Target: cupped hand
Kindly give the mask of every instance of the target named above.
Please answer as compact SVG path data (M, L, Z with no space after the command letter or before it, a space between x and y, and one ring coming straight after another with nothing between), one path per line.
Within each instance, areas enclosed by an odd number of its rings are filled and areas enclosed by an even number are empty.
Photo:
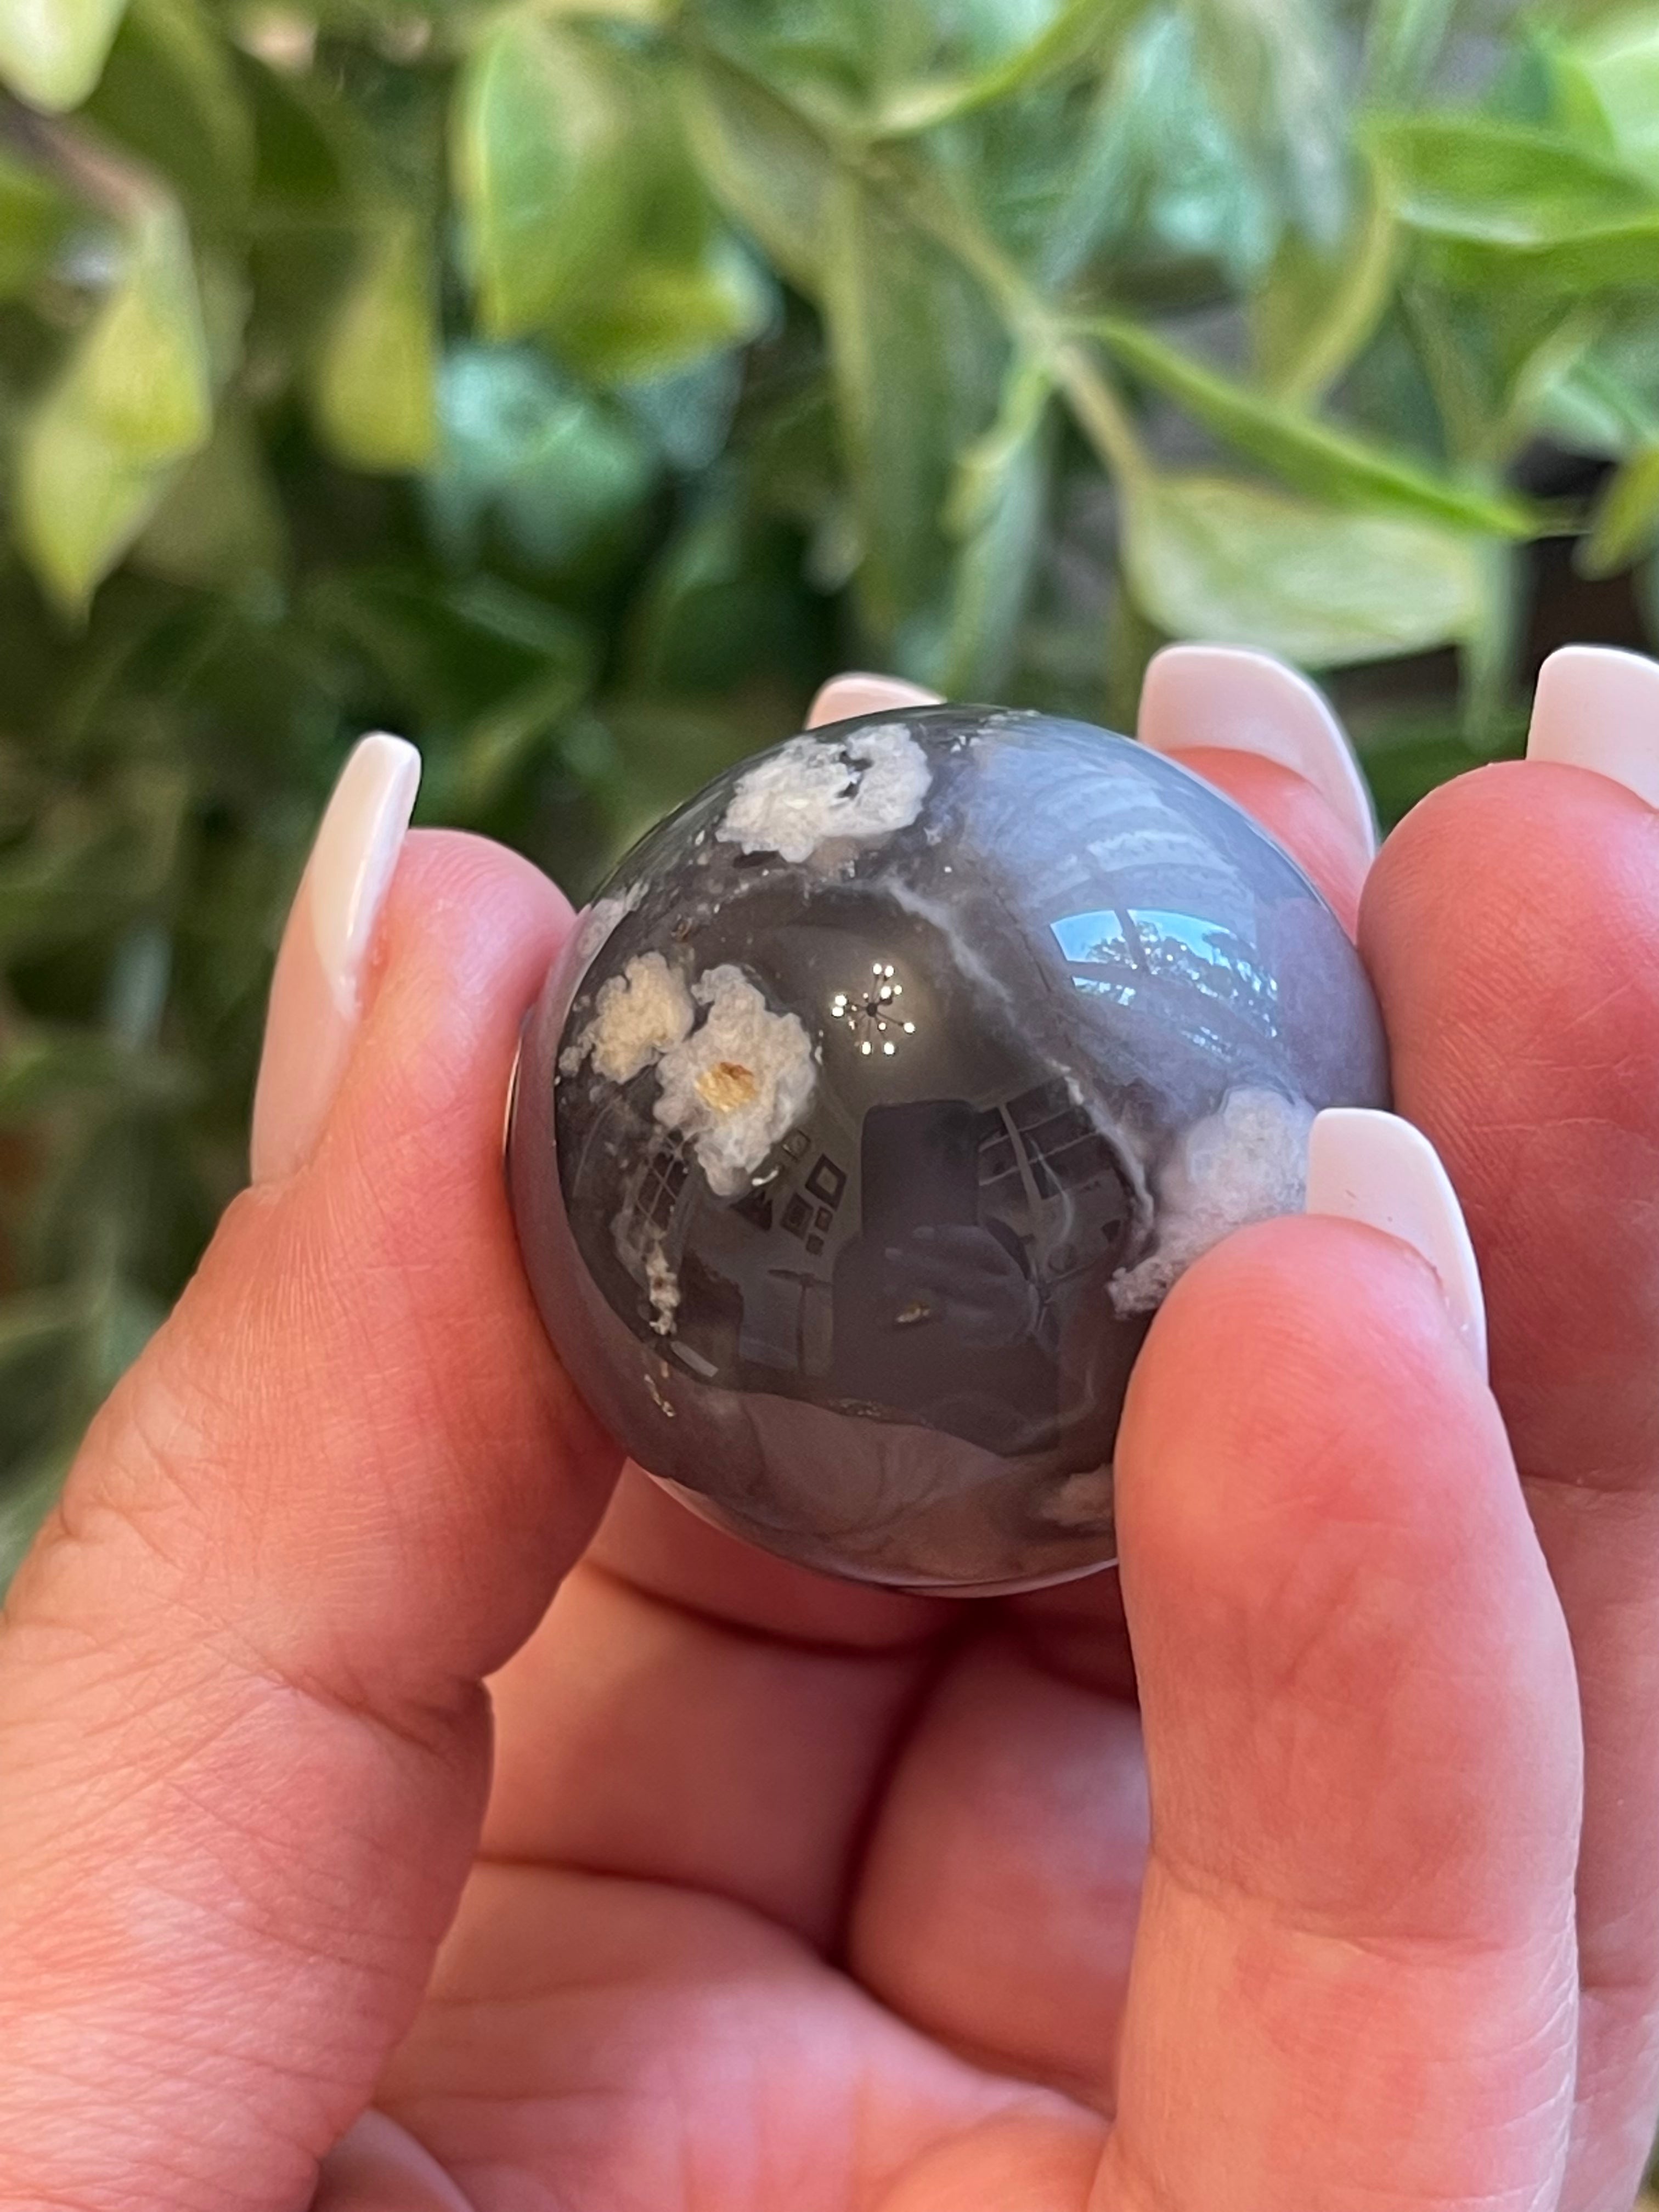
M1545 672L1530 761L1491 767L1436 793L1371 860L1362 791L1317 696L1261 657L1181 648L1153 664L1141 731L1252 807L1359 922L1391 1033L1398 1102L1449 1166L1486 1274L1493 1397L1449 1208L1361 1131L1340 1206L1241 1233L1190 1270L1156 1322L1133 1382L1117 1460L1123 1571L1036 1596L962 1606L832 1583L726 1541L624 1469L562 1379L524 1286L500 1176L501 1104L520 1019L570 921L561 897L523 861L465 836L404 830L413 758L384 740L359 751L325 823L279 963L250 1189L232 1206L180 1307L106 1407L9 1601L0 1644L0 2207L15 2212L1620 2212L1635 2191L1659 2087L1659 668L1619 655L1566 654Z

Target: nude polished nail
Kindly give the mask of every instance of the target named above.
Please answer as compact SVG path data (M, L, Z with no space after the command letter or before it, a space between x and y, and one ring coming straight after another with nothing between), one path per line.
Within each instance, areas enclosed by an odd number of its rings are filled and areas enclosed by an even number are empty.
M1659 806L1659 662L1638 653L1604 646L1577 645L1558 649L1545 660L1537 680L1526 757L1586 769L1623 785L1651 805Z
M1425 1134L1394 1113L1367 1108L1333 1108L1316 1115L1310 1134L1305 1212L1364 1223L1412 1246L1435 1270L1452 1322L1484 1376L1487 1370L1486 1310L1476 1259L1459 1200L1438 1154Z
M250 1170L256 1184L283 1179L303 1165L315 1149L349 1060L362 1013L364 981L378 923L414 806L422 772L416 748L398 738L378 732L362 738L345 764L322 819L285 930L275 969L252 1115Z
M938 695L902 679L865 672L847 672L829 679L817 691L808 711L805 727L811 729L864 715L942 703Z
M1299 672L1270 653L1222 645L1182 644L1164 647L1148 665L1139 706L1137 735L1150 749L1169 755L1207 747L1255 754L1288 769L1316 788L1370 858L1378 843L1376 817L1368 787L1346 735L1322 692Z

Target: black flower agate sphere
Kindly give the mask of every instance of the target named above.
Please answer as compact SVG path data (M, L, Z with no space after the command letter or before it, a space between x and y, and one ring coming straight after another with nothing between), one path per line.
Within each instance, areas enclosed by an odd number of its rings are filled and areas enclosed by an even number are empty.
M1235 805L1180 767L1113 733L1030 713L942 707L860 719L797 737L728 772L642 839L588 909L526 1029L509 1135L509 1173L521 1245L545 1322L575 1384L603 1423L647 1469L718 1525L808 1566L875 1583L969 1593L1035 1586L1107 1564L1115 1555L1110 1460L1128 1372L1154 1310L1185 1266L1232 1227L1301 1205L1310 1121L1324 1105L1386 1103L1385 1043L1372 992L1340 923L1298 867Z

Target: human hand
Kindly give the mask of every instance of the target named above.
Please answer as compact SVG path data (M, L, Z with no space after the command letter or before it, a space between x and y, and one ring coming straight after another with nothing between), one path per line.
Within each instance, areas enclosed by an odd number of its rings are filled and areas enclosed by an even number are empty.
M1659 2083L1659 669L1586 653L1546 672L1530 762L1492 767L1437 793L1393 838L1366 884L1360 936L1387 1011L1400 1108L1433 1136L1462 1194L1486 1278L1497 1407L1483 1381L1455 1221L1425 1182L1357 1196L1441 1259L1357 1220L1301 1217L1243 1233L1193 1267L1155 1322L1133 1383L1118 1456L1119 1577L969 1607L830 1583L729 1542L626 1471L563 1383L525 1290L500 1177L501 1106L520 1019L570 920L556 892L512 855L453 834L403 834L413 759L383 740L358 754L328 817L283 951L255 1130L255 1170L176 1313L105 1409L6 1607L0 1662L0 2207L102 2212L1616 2212L1635 2190ZM1182 649L1154 664L1141 734L1230 789L1291 845L1350 916L1370 855L1364 805L1336 732L1306 686L1259 657ZM1368 1119L1319 1182L1387 1176L1389 1124Z

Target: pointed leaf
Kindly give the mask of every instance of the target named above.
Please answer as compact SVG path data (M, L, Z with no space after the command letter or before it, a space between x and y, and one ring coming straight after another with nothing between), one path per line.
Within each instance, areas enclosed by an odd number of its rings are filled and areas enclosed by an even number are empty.
M668 373L753 336L771 316L771 295L746 257L721 233L659 75L595 38L554 23L511 20L488 40L471 64L463 97L458 161L485 331L503 337L544 331L566 361L600 382Z
M196 0L131 0L87 112L100 127L167 177L198 212L217 224L236 215L251 185L253 152L252 126L245 97L223 34Z
M709 187L733 220L753 237L782 275L807 293L816 293L821 268L827 204L835 174L835 161L823 139L766 88L716 58L704 56L678 80L681 103L694 152Z
M125 10L125 0L0 0L0 79L22 99L49 112L62 112L80 105L96 83Z
M1460 115L1377 121L1368 135L1397 210L1415 228L1440 235L1519 250L1549 247L1654 215L1655 197L1631 173L1564 139L1524 125Z
M1571 122L1615 157L1654 183L1659 184L1659 10L1643 5L1616 10L1551 54L1551 66Z
M997 419L988 432L963 453L945 514L946 527L959 538L949 617L935 686L951 697L994 696L1009 675L1042 543L1054 455L1051 415L1052 380L1046 363L1018 358L1010 367Z
M896 649L904 624L929 607L945 582L951 558L942 517L957 456L988 425L996 407L1006 344L983 296L952 261L898 220L875 194L851 176L840 179L828 202L823 299L842 441L858 505L864 553L858 582L879 641Z
M1382 102L1405 101L1419 97L1444 42L1456 5L1456 0L1377 0L1365 33L1364 74L1367 91L1373 100Z
M1126 489L1121 558L1140 608L1171 635L1257 646L1311 666L1327 666L1431 649L1469 636L1484 619L1486 591L1479 539L1402 517L1347 513L1289 498L1234 478L1195 475L1154 477Z
M562 568L634 513L652 486L653 467L635 431L612 407L577 386L531 347L459 345L447 355L439 381L441 441L423 486L431 526L445 556L459 567L479 561L485 531L495 525L518 558L541 570Z
M895 87L881 101L872 125L875 136L897 137L925 131L1026 90L1088 58L1098 64L1106 58L1147 0L1062 0L1036 31L978 66Z
M1281 475L1287 482L1324 500L1391 509L1521 538L1536 534L1539 518L1520 500L1439 476L1407 456L1389 452L1246 385L1234 381L1165 343L1146 327L1115 318L1100 318L1087 325L1121 362L1221 438Z
M434 255L424 226L404 216L387 216L377 222L364 241L358 266L325 334L313 373L313 399L320 431L340 459L363 470L393 472L420 468L432 453L436 436L436 347Z
M1281 400L1314 402L1339 380L1374 337L1395 291L1400 232L1391 211L1373 194L1345 237L1334 247L1320 247L1298 231L1285 232L1270 269L1246 305L1256 360L1264 381Z
M495 338L523 336L540 329L563 304L614 272L630 250L644 184L626 82L617 57L574 30L526 16L509 18L480 44L467 66L459 95L455 164L483 331Z
M45 272L71 228L76 210L52 179L7 154L0 152L0 299L14 297L27 290Z
M689 261L658 260L641 255L609 297L599 296L579 315L556 327L562 351L594 380L607 384L671 374L750 339L774 318L774 293L746 252L730 238L715 234L705 252Z
M1659 443L1643 446L1626 460L1609 482L1599 504L1590 534L1579 550L1579 564L1585 574L1599 577L1625 569L1652 548L1659 534Z
M132 562L147 573L201 588L226 591L254 579L276 577L283 564L285 521L276 489L267 471L253 427L245 412L228 405L221 409L210 441L184 465L133 547Z
M25 423L20 441L15 493L15 527L23 550L43 583L66 610L78 612L153 511L175 466L205 441L211 419L208 357L187 235L175 208L157 201L135 221L123 273L63 369Z
M1190 0L1205 75L1217 105L1231 119L1251 161L1271 179L1281 217L1319 242L1334 245L1345 228L1349 211L1351 169L1348 123L1328 9L1318 0Z
M1370 140L1384 191L1400 220L1442 245L1443 266L1461 282L1492 289L1516 282L1578 297L1596 287L1650 283L1659 260L1659 195L1629 170L1549 132L1471 115L1381 121L1370 126Z

